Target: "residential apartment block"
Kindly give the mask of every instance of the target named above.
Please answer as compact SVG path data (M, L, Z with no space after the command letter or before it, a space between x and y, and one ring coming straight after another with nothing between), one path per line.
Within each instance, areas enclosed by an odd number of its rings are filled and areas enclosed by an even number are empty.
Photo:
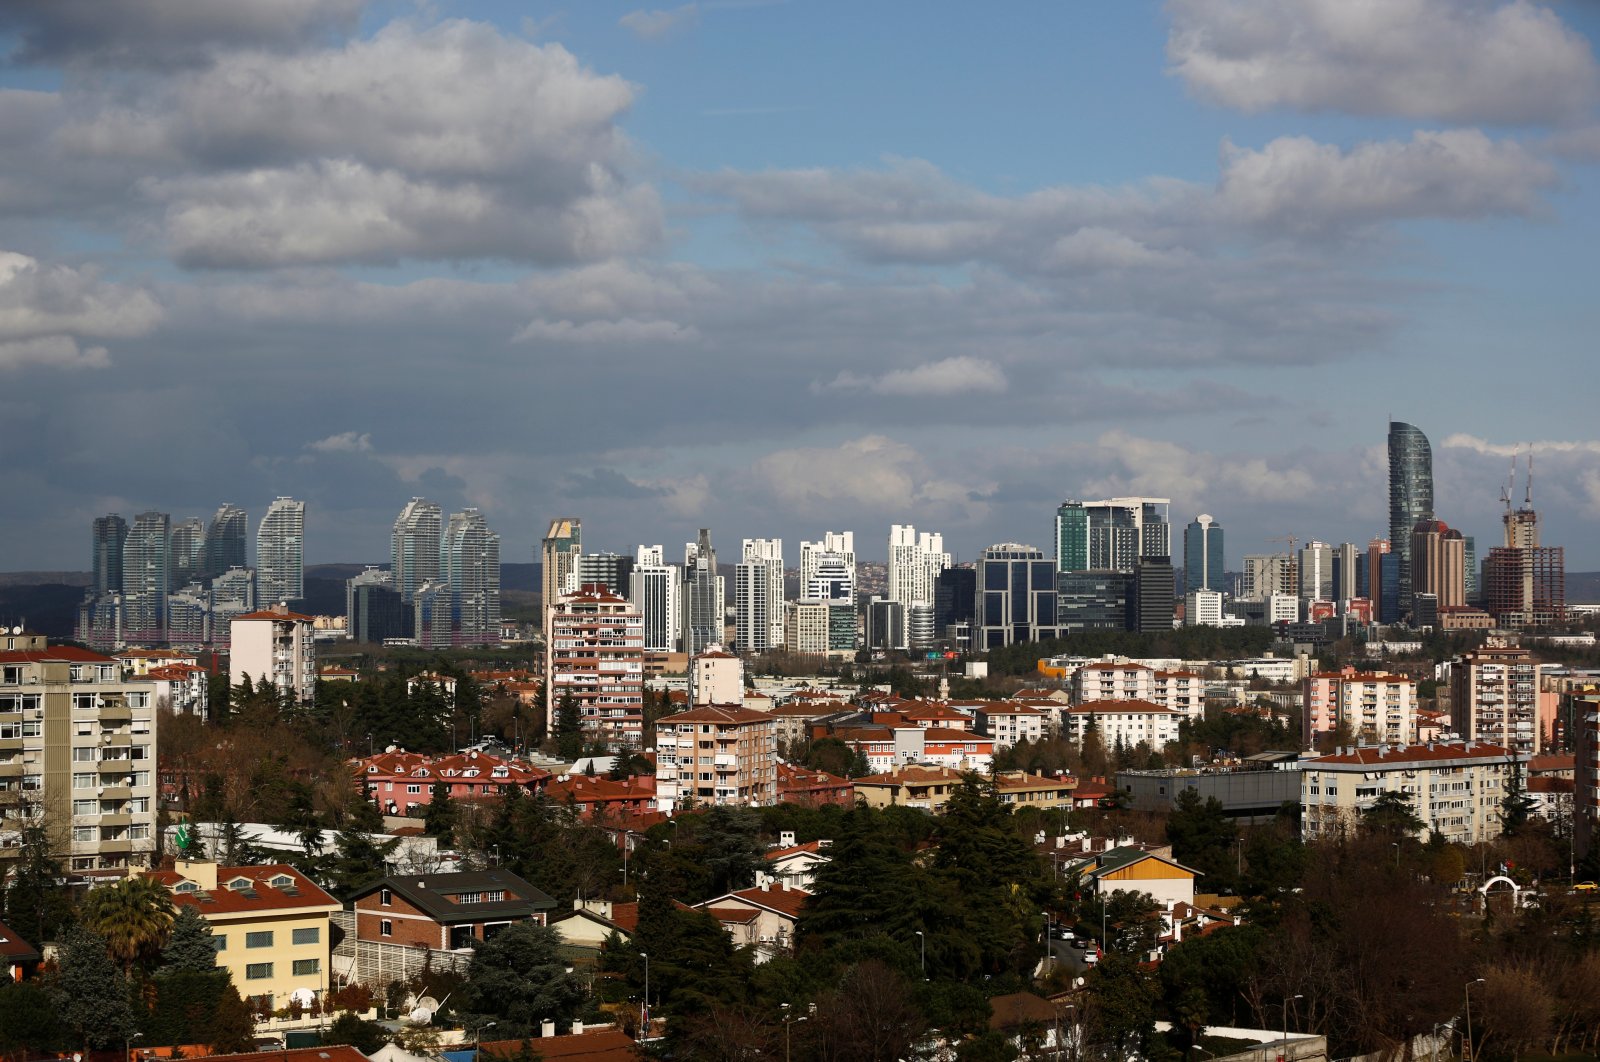
M1163 670L1127 660L1102 660L1079 667L1072 676L1072 699L1077 702L1100 700L1147 700L1194 720L1203 719L1205 700L1205 680L1199 673L1180 670Z
M1452 843L1469 845L1491 840L1501 833L1500 811L1507 785L1523 757L1504 747L1475 741L1401 745L1348 746L1331 755L1301 761L1303 835L1309 840L1357 828L1361 816L1383 792L1398 791L1409 796L1412 808L1424 824L1423 837L1436 831Z
M292 612L281 602L266 609L233 617L228 674L230 685L237 686L248 677L257 688L265 680L299 704L309 704L313 699L317 677L313 628L313 617Z
M582 726L591 739L615 747L633 748L641 745L643 730L644 631L642 615L627 599L596 583L562 596L547 613L548 633L545 678L552 713L558 710L562 699L570 695L578 705Z
M1452 723L1457 733L1467 739L1489 742L1509 748L1525 758L1541 752L1544 738L1539 718L1539 668L1530 651L1491 637L1483 646L1462 656L1451 668L1451 699Z
M1097 726L1106 749L1115 748L1119 743L1131 748L1143 742L1159 752L1167 743L1178 740L1179 726L1184 714L1146 700L1131 699L1089 701L1066 708L1062 713L1062 733L1064 737L1080 745L1090 726Z
M659 810L670 813L690 803L765 806L776 803L776 754L773 719L769 715L734 705L710 705L667 716L657 722L656 740L657 762L656 785Z
M1309 675L1302 682L1303 708L1302 739L1304 747L1311 748L1319 737L1337 732L1343 723L1350 739L1374 743L1408 744L1417 741L1417 687L1414 679L1384 672L1362 673L1348 666L1336 672L1320 672Z
M0 636L0 808L4 813L3 831L10 835L27 823L43 824L53 853L70 871L87 876L124 876L130 868L148 866L155 846L155 763L158 717L150 679L124 679L122 665L112 658L74 647L49 645L40 635L8 633Z

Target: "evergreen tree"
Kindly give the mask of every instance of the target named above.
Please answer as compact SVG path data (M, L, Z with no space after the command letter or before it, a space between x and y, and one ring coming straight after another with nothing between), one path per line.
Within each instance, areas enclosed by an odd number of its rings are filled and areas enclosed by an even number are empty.
M1198 871L1205 876L1208 887L1215 889L1230 886L1236 880L1237 858L1231 848L1238 838L1237 826L1227 816L1222 804L1212 796L1202 801L1196 790L1186 787L1177 796L1174 809L1167 820L1166 835L1173 848L1173 859Z
M386 873L386 866L402 840L397 837L381 843L375 841L366 833L354 830L344 830L336 835L334 850L324 862L321 869L324 883L335 896L347 896L381 879Z
M1084 773L1090 776L1105 776L1108 772L1108 762L1104 740L1096 717L1091 714L1083 731L1080 752Z
M59 1019L53 994L39 982L23 982L0 985L0 1053L8 1057L38 1057L61 1045L63 1029Z
M438 838L445 843L449 843L453 835L457 819L456 808L450 796L450 786L443 781L434 783L430 792L430 801L426 809L424 819L424 829L427 834Z
M571 693L563 693L559 701L557 733L558 754L564 761L573 762L580 758L583 750L583 737L579 705Z
M164 971L185 970L208 973L216 970L216 948L215 939L209 925L193 906L185 904L181 906L171 925L167 942L161 953L161 966Z
M563 1026L578 1015L586 998L585 984L570 971L560 950L561 938L549 927L523 922L506 928L476 948L461 991L460 1006L469 1024L496 1021L501 1039L535 1035L543 1021L552 1020Z
M1386 790L1375 798L1372 804L1362 813L1361 822L1363 828L1368 831L1396 838L1405 838L1413 836L1425 828L1425 823L1416 815L1410 795L1396 790Z
M10 886L5 892L5 921L18 936L37 947L57 938L63 928L74 920L70 891L64 887L64 872L59 862L51 857L48 837L42 825L25 825L20 832L19 854L12 873Z
M75 927L62 938L58 969L50 981L56 1011L75 1044L102 1049L121 1045L134 1029L127 984L108 953L105 940L83 927Z
M1523 761L1515 761L1512 766L1511 773L1500 805L1499 816L1504 834L1509 837L1515 837L1525 829L1538 802L1525 791Z

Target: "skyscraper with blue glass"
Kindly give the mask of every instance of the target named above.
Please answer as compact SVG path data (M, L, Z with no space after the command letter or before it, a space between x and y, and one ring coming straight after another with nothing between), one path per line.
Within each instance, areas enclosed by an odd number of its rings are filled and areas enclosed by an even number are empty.
M1430 444L1425 434L1409 423L1390 421L1388 436L1390 523L1389 541L1392 553L1397 556L1399 609L1403 613L1409 611L1412 591L1411 566L1411 532L1418 522L1434 519L1434 493Z

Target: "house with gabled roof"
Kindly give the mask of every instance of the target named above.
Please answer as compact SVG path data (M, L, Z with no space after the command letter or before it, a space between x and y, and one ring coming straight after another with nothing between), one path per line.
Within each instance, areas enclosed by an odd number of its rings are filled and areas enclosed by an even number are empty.
M776 881L764 885L725 894L694 905L694 909L707 912L717 919L737 945L752 947L757 963L792 950L797 921L805 902L811 894Z
M543 925L556 904L553 898L517 875L501 867L478 871L416 875L391 875L351 895L346 904L355 914L355 938L360 941L410 945L443 950L461 950L488 939L515 922L532 922Z
M369 795L385 814L413 816L423 815L431 802L434 785L445 784L452 800L464 800L494 796L512 787L532 793L541 791L552 777L549 772L530 764L477 751L432 756L392 749L382 753L353 761L351 765Z
M31 944L24 940L5 924L0 922L0 961L4 962L6 971L11 981L20 981L30 975L41 959L40 952Z
M1105 896L1118 891L1149 893L1158 903L1178 902L1193 905L1198 871L1180 864L1169 855L1140 846L1124 845L1088 857L1068 867L1069 871L1077 871L1097 895Z
M796 844L794 831L781 831L779 845L764 854L765 869L758 872L758 885L774 880L795 889L810 890L814 884L816 871L831 861L831 840L822 839Z

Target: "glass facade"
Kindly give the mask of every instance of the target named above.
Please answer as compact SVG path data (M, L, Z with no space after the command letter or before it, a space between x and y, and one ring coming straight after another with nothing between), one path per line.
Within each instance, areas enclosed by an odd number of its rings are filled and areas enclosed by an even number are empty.
M1390 421L1388 439L1391 550L1398 558L1399 610L1409 609L1411 589L1411 531L1419 521L1434 519L1434 504L1431 447L1425 434L1413 425Z

